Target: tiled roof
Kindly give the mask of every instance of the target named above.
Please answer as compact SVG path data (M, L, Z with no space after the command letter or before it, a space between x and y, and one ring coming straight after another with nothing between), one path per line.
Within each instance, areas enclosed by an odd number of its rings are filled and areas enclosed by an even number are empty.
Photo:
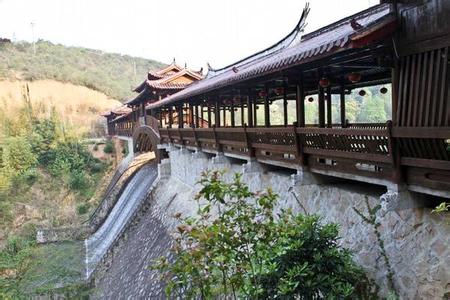
M142 100L147 96L150 89L168 90L172 90L177 91L181 90L192 84L191 82L181 83L173 82L178 78L186 75L192 77L196 81L202 79L202 77L199 72L196 72L185 68L178 72L162 78L157 80L147 80L142 83L139 87L134 90L141 93L134 98L126 102L126 104L133 104L138 102Z
M118 107L106 112L101 113L101 116L108 117L106 116L115 115L122 115L130 113L133 110L126 105L122 105Z
M344 19L311 33L299 38L300 27L297 25L296 29L278 43L271 47L234 64L218 70L210 70L205 79L197 82L191 85L185 89L162 100L149 105L148 108L154 108L208 92L223 87L250 79L287 69L294 66L317 59L325 55L354 47L351 40L356 36L381 24L394 22L395 18L391 12L391 4L381 4ZM358 28L354 29L355 21Z

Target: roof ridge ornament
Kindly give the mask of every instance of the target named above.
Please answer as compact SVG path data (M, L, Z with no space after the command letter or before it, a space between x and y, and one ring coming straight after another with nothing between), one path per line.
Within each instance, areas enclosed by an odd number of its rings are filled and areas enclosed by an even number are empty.
M174 56L172 63L172 65L176 65L176 60Z

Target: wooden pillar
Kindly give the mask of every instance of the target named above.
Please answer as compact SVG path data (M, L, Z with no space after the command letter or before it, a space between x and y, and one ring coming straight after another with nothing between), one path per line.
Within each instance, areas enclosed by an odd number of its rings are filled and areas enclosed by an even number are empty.
M287 127L288 125L288 107L287 90L287 86L288 85L284 84L283 93L283 112L284 126Z
M183 108L183 103L178 106L178 128L183 128L184 126Z
M223 108L223 119L222 117L223 121L222 119L223 125L223 127L226 127L226 105L224 105Z
M249 95L247 97L247 124L249 127L253 127L254 126L253 117L253 103L252 98L249 91Z
M167 127L172 128L173 120L172 110L172 106L169 106L168 110L169 112L168 111L169 122L169 126Z
M235 116L234 105L234 101L232 98L230 106L230 122L231 127L235 127Z
M194 126L194 108L192 103L189 103L189 125L192 129Z
M163 123L163 114L162 109L161 107L158 111L159 126L162 127Z
M344 128L346 127L345 107L345 88L343 84L341 84L340 87L340 115L341 127Z
M199 126L199 120L200 122L199 113L199 105L197 104L194 105L195 113L195 128L198 128Z
M318 104L319 122L318 121L320 129L325 127L325 101L324 90L319 84L318 89Z
M296 86L296 105L297 125L299 127L305 127L305 111L304 94L303 83L301 80Z
M208 102L207 109L207 113L208 123L208 127L210 128L212 127L211 120L212 122L211 113L211 107L209 103Z
M326 89L327 112L327 127L330 128L332 127L332 108L331 101L332 103L331 92L331 86L328 86Z
M269 90L267 84L265 89L266 95L264 101L264 121L265 127L270 127L270 111L269 94Z
M257 118L257 112L258 108L257 104L257 100L255 97L253 107L254 114L253 112L254 121L253 122L255 127L259 126L258 125Z
M242 96L240 99L241 104L240 105L241 118L241 122L240 125L243 126L244 126L245 122L244 121L245 116L244 109L244 101L242 100Z
M219 102L217 99L215 102L215 127L220 127L220 107Z
M391 83L392 90L391 97L392 109L392 113L391 117L393 124L393 126L397 126L398 118L397 119L398 105L399 85L399 71L400 73L399 66L399 61L400 60L396 59L391 75L392 79L392 85Z

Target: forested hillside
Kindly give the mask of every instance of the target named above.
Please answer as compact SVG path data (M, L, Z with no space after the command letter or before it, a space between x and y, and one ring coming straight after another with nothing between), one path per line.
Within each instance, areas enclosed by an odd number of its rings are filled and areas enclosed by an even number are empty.
M116 161L114 146L100 138L104 135L104 120L99 113L119 106L121 100L133 94L132 89L150 69L161 67L161 63L145 59L106 53L96 50L62 46L43 41L37 42L35 55L33 45L25 42L13 43L0 41L0 299L29 299L29 293L46 293L55 287L47 282L53 280L60 281L78 274L65 259L61 262L55 257L71 251L80 252L79 245L66 245L61 249L52 245L38 247L35 242L36 227L55 227L77 225L85 221L96 206L109 180Z
M20 79L28 81L42 79L52 79L84 86L101 92L112 98L121 100L133 94L132 88L142 81L143 77L149 70L161 67L163 64L153 60L103 52L102 51L76 47L69 47L40 40L35 45L35 52L31 43L23 42L14 43L0 42L0 79Z

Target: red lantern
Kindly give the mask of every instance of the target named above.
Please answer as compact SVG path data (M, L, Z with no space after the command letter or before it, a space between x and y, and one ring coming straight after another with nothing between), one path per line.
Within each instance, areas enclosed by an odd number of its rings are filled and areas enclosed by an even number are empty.
M353 83L356 83L360 81L361 79L361 74L359 73L352 73L348 75L348 80Z
M266 91L263 90L258 93L258 94L260 98L263 98L267 96L267 95Z
M283 87L279 87L275 89L275 94L278 95L282 95L284 93L284 89Z
M364 90L360 90L358 94L361 96L365 96L366 95L366 91Z
M324 77L319 81L319 85L323 88L325 88L329 86L330 84L330 82L328 78Z
M314 98L313 97L309 97L308 100L308 102L313 102L314 100Z

